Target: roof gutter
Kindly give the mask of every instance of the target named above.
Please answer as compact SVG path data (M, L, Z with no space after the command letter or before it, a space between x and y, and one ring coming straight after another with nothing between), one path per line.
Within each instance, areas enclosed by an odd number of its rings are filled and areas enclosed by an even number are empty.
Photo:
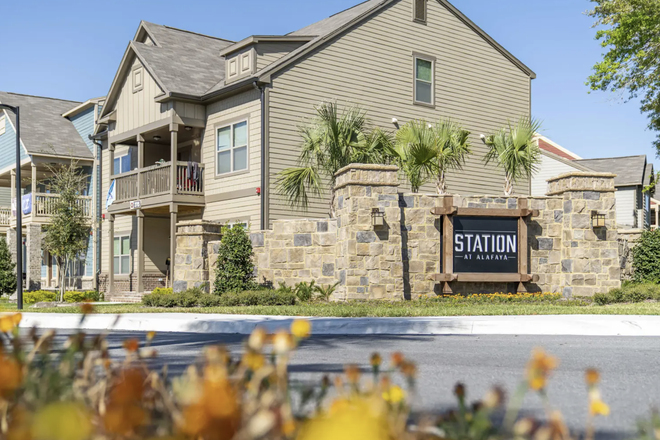
M266 215L266 210L265 203L267 191L266 186L266 152L265 123L266 110L265 105L265 86L260 85L258 81L253 81L254 88L259 91L260 95L261 114L260 118L261 156L261 175L259 195L261 199L260 204L260 230L265 230L267 227L265 215Z

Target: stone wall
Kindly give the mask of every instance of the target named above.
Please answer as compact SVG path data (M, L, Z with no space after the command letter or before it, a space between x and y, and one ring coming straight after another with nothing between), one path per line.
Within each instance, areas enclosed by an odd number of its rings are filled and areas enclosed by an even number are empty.
M627 281L632 280L633 274L633 261L632 250L644 231L643 229L618 229L619 257L622 279Z
M196 220L182 221L177 224L175 262L173 287L176 292L182 291L194 287L201 287L208 291L213 280L211 279L213 272L212 264L215 260L208 259L209 243L220 239L222 224L215 222Z

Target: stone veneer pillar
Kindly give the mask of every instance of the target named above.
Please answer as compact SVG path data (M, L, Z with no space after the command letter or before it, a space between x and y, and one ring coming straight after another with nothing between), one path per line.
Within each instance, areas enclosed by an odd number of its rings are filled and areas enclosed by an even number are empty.
M548 196L563 196L563 228L561 259L562 284L564 296L590 296L600 292L605 292L612 288L621 287L621 278L617 234L614 174L607 173L575 172L561 175L549 180ZM592 228L592 211L605 215L605 228Z
M336 275L339 282L336 297L347 300L358 299L404 299L403 266L401 246L401 213L398 190L398 167L390 165L352 164L336 172L334 208L338 229L336 252ZM375 207L384 214L384 226L374 227L372 223L372 211Z
M7 230L6 237L6 241L9 248L9 250L11 257L13 263L16 263L16 229L14 228L8 228Z
M42 228L40 224L30 224L25 228L27 229L26 240L26 290L28 291L41 290L41 272L42 254L41 256L43 238L42 235Z
M175 266L173 288L176 293L194 287L204 287L208 292L210 285L210 276L213 272L208 260L208 242L221 239L221 223L198 220L177 222Z

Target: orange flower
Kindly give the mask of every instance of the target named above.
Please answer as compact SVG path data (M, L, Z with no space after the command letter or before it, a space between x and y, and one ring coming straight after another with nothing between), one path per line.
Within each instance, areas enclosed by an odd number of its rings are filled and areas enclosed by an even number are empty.
M15 314L9 315L3 315L0 319L0 332L6 333L11 332L20 322L23 316L19 313Z
M137 352L139 348L139 342L137 339L133 338L132 339L128 339L124 341L123 342L123 347L129 352Z
M401 366L401 365L404 361L404 355L400 352L394 352L391 357L392 365L397 368Z
M551 371L557 367L558 363L557 359L555 357L547 355L542 349L535 349L532 354L532 357L527 365L527 378L529 386L532 390L539 391L545 388L548 377Z
M126 436L131 435L138 427L146 425L149 420L148 413L142 409L140 405L134 404L111 404L106 409L105 413L102 417L103 425L106 431L111 434Z
M84 315L90 314L93 312L94 308L91 302L83 302L85 303L81 304L81 313Z
M309 321L304 319L295 319L291 325L291 332L296 338L301 339L308 338L311 334L311 325Z
M361 373L359 367L355 365L347 365L345 368L345 374L347 379L349 383L354 384L356 384L359 380Z
M118 378L110 392L110 396L109 397L111 402L118 405L124 405L140 401L142 399L145 389L145 377L143 372L135 367L121 372L120 377Z
M146 337L147 341L151 341L155 338L156 334L156 332L154 331L148 331Z
M591 368L586 370L585 379L586 383L590 386L594 386L598 384L600 380L600 375L598 371L595 369Z
M415 364L411 362L405 361L401 363L401 373L405 376L411 379L415 378L417 374L417 368Z
M6 440L32 440L32 425L33 423L31 415L26 408L22 406L17 406L11 413Z
M12 319L16 327L17 326L20 324L20 323L22 319L22 313L19 312L12 315Z
M0 356L0 397L4 398L8 398L14 391L20 387L23 379L23 374L21 366L15 359L5 356Z

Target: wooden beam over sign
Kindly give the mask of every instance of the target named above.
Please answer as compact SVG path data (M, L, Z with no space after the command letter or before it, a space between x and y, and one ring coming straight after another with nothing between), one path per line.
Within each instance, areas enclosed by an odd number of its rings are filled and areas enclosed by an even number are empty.
M428 279L437 282L450 282L454 281L463 282L538 282L540 276L536 275L509 273L467 273L449 274L443 273L429 276Z
M534 216L536 217L540 215L540 210L522 209L501 209L479 208L468 208L446 207L435 207L431 209L431 213L438 216L447 215L470 216L501 217L525 217Z

